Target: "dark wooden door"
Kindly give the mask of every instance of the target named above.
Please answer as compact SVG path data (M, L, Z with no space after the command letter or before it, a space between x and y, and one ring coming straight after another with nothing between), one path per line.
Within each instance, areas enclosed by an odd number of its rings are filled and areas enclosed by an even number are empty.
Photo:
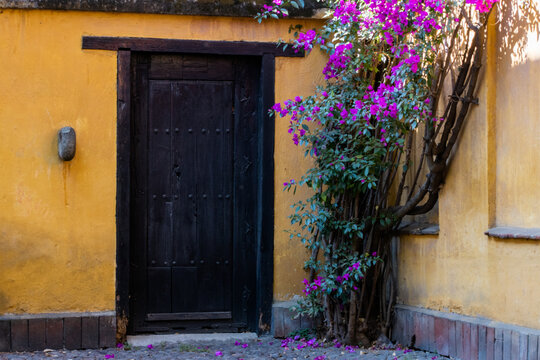
M132 234L131 259L131 332L194 330L199 329L245 329L254 315L254 300L256 255L257 187L257 167L259 156L257 141L259 110L259 62L256 58L180 55L139 55L134 57L133 111L132 190L131 228Z

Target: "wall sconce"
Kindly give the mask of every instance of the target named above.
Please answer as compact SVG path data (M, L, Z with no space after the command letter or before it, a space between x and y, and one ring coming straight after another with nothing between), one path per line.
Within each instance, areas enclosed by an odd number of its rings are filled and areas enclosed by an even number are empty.
M71 127L67 126L60 129L58 133L58 154L60 158L64 161L69 161L73 159L75 155L76 147L76 135L75 130Z

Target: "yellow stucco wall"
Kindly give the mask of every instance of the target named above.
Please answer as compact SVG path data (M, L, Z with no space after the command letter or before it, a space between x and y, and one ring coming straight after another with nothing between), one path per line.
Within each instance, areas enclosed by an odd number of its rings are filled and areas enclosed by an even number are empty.
M116 244L115 211L116 181L116 53L111 51L81 50L82 35L147 37L213 40L274 41L279 38L287 38L289 25L300 21L267 21L261 25L252 19L29 10L4 10L0 15L0 58L2 62L0 111L0 314L115 310L115 258ZM303 246L291 244L284 229L288 227L290 196L281 191L284 180L298 175L306 163L301 154L297 155L286 131L287 121L281 120L276 123L276 160L275 299L286 299L298 291L303 275L301 271ZM276 64L276 101L312 91L322 69L324 58L320 53L314 53L306 59L278 58ZM60 127L73 126L77 132L77 154L72 162L63 165L56 152L56 133ZM315 21L301 21L308 29L321 23Z
M400 303L473 316L480 316L503 322L540 329L540 287L537 282L540 271L540 242L532 240L501 240L488 237L483 233L492 226L540 227L540 102L537 97L540 92L540 55L538 1L530 1L532 9L527 9L514 0L502 2L498 15L499 21L494 17L490 23L487 56L479 91L480 105L474 109L463 132L456 155L441 194L439 205L440 234L436 236L404 236L400 243L399 284Z

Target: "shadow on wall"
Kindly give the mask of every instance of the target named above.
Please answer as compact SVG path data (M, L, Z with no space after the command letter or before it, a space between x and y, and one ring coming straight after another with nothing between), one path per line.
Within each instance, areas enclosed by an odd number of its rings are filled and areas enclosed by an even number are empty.
M504 0L499 3L497 27L498 33L498 64L505 63L510 59L511 68L532 60L540 60L540 7L539 0Z

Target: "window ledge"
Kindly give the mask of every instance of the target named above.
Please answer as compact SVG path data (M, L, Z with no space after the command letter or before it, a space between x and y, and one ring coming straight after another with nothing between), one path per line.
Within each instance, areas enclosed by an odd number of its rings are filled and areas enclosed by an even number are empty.
M404 235L439 235L439 225L430 223L406 223L401 225L398 229L398 233Z
M496 227L486 230L485 234L491 237L502 239L519 239L540 240L540 228L531 228L509 227Z

